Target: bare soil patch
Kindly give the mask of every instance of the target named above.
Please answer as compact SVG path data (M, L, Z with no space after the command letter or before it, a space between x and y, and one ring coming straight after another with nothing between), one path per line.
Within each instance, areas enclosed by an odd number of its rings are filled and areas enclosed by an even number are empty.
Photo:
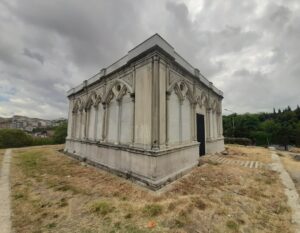
M196 168L190 173L159 192L152 192L129 181L93 167L87 166L58 152L59 147L48 146L41 148L31 148L15 150L12 162L12 190L13 226L16 232L28 233L49 232L81 232L85 233L108 232L173 232L250 232L281 232L291 233L291 212L287 205L282 185L276 172L267 170L242 168L223 164L205 164ZM259 153L256 148L238 148L246 153L254 154Z
M240 160L244 160L259 161L263 163L270 163L272 162L271 155L270 151L267 148L250 146L232 145L226 145L226 150L228 153L228 157Z

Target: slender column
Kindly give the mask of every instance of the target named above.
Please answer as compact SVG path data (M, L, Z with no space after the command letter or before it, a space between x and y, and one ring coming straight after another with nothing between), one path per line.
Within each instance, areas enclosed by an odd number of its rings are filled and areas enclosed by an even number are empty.
M88 112L89 112L86 108L84 111L85 116L84 114L84 139L87 139L88 134L87 136L88 126L87 128L88 120L87 116L88 118Z
M76 136L76 121L77 115L76 117L77 113L78 112L72 112L72 123L71 138L73 138L73 140Z
M133 114L132 119L133 123L132 121L132 131L131 136L132 134L131 143L133 145L134 145L135 131L135 98L134 94L131 94L131 99L133 107L132 114Z
M100 105L96 105L95 108L95 112L94 127L94 141L98 140L97 139L97 135L98 125L98 106Z
M169 107L170 93L167 92L166 95L166 101L167 99L166 104L166 146L168 146L169 142Z
M182 124L183 126L182 121L182 110L183 100L180 100L179 109L179 142L181 145L182 141Z
M105 104L103 105L104 111L103 123L102 132L102 140L106 142L107 140L107 134L108 130L107 132L108 128L107 124L108 112L108 108L107 104Z
M192 103L192 112L191 116L192 120L191 118L192 122L192 139L193 141L197 141L196 130L196 107L197 103Z
M118 145L120 143L121 135L122 132L121 131L122 121L121 123L122 107L122 99L118 99L120 100L117 100L117 107L118 105L117 109L118 115L117 122L118 120L117 125L118 123L117 132L117 141Z
M152 148L155 149L159 149L159 56L155 55L152 62L152 68L153 66L152 73Z
M206 110L206 127L207 131L206 129L207 139L210 139L210 110Z
M85 131L86 139L90 139L90 121L91 109L89 109L91 108L87 109L85 114L87 115L85 117L86 121L85 120L86 127Z
M213 137L213 120L212 115L212 111L210 108L209 113L209 120L210 118L209 123L210 135L210 139L214 138Z
M72 111L74 103L74 99L70 98L72 99L69 99L69 104L68 119L67 134L67 138L72 138L73 124L73 113Z
M79 127L80 125L79 129L80 127L79 132L79 138L81 141L82 137L82 118L83 112L81 109L80 114L80 119L79 124L80 122Z

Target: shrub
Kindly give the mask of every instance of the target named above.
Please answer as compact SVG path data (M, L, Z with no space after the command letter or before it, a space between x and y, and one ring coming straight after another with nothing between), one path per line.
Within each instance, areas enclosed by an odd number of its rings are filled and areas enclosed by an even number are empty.
M32 145L32 137L21 130L17 129L1 129L0 132L0 148L13 148L17 147L28 146Z
M252 143L251 139L247 138L235 138L225 137L225 144L232 144L247 145L251 145Z
M65 140L67 136L67 123L65 122L61 124L55 128L54 132L53 139L55 143L60 144L65 143Z

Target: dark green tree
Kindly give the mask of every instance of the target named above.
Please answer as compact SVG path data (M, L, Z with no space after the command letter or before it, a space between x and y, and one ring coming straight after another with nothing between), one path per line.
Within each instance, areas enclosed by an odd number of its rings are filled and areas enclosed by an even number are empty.
M67 136L67 122L64 122L62 123L58 126L55 128L53 138L54 143L61 144L65 143L65 140Z

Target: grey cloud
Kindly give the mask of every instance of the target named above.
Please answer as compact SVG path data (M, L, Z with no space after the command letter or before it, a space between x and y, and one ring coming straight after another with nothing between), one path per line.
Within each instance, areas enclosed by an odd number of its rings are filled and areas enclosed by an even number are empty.
M40 54L36 52L33 52L26 48L24 48L23 54L28 57L32 59L36 60L42 64L44 64L44 57Z
M67 102L64 91L81 82L124 55L127 51L153 34L159 32L185 58L225 92L224 106L239 112L265 111L288 105L294 106L299 103L299 78L300 66L298 48L300 33L300 9L294 7L296 0L280 2L276 0L264 5L258 1L213 1L205 0L201 8L193 9L188 0L155 0L151 1L141 0L127 1L123 0L101 1L91 0L88 4L78 0L70 1L43 1L33 0L23 1L19 0L13 1L3 0L0 4L0 29L2 33L0 39L0 85L4 85L7 90L14 88L14 93L0 95L0 99L6 99L0 106L0 115L22 114L48 118L53 118L67 115Z

